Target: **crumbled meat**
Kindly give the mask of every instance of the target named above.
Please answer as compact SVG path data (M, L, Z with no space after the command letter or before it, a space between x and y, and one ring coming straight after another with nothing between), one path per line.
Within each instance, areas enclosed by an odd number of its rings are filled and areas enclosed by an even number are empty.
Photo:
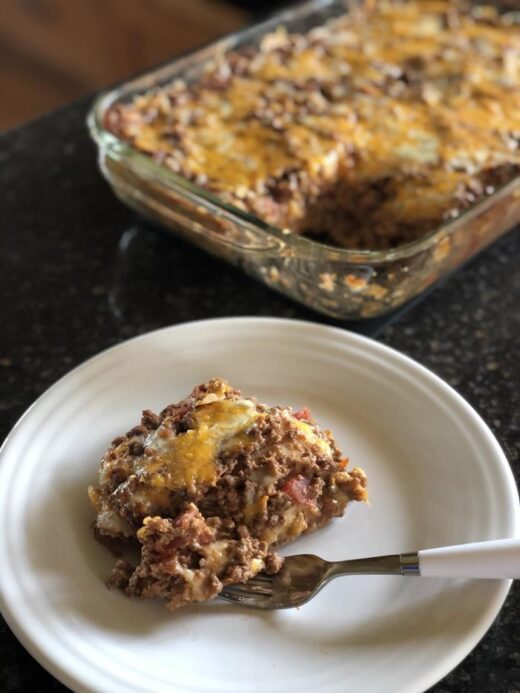
M319 430L306 407L295 413L284 407L268 407L245 397L222 380L216 379L197 387L184 401L166 407L159 416L145 410L142 425L133 428L126 436L116 438L102 460L99 475L99 487L89 487L90 499L97 512L94 530L97 537L112 547L115 541L131 542L140 547L141 555L138 565L118 559L108 581L108 586L123 589L128 596L143 598L162 597L172 609L189 602L207 600L217 595L224 585L246 581L260 571L277 572L284 561L273 549L304 532L316 529L343 512L349 500L366 500L366 477L360 469L346 470L347 462L337 448L330 432Z

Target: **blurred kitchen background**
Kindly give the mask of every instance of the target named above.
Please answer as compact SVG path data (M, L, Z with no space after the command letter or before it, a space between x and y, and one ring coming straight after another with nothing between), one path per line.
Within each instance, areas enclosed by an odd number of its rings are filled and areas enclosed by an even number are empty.
M244 0L0 0L0 131L8 129L56 108L76 98L92 92L241 26L271 13L285 3L281 0L248 1Z

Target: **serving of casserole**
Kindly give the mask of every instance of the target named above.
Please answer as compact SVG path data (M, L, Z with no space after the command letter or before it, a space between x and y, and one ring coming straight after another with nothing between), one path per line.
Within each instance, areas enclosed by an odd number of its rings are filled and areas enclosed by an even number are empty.
M119 559L109 579L109 586L122 588L129 596L142 598L163 597L171 609L193 601L205 601L219 594L224 585L245 581L261 571L278 572L283 560L274 550L305 532L312 531L344 513L347 502L367 500L366 477L361 468L351 468L338 449L331 432L319 428L307 408L295 412L284 406L269 407L247 397L219 378L197 386L188 397L156 414L146 409L139 425L113 441L100 462L99 485L89 487L89 497L96 511L94 529L99 540L115 547L140 544L140 556L137 564Z

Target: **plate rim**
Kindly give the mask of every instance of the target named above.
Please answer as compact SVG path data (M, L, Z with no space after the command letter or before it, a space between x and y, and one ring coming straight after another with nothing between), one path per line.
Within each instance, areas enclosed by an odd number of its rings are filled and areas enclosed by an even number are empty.
M403 364L405 368L415 370L424 378L431 379L457 402L488 439L500 460L507 486L513 500L512 511L515 529L513 536L520 536L520 497L511 466L499 442L484 419L461 394L433 371L408 355L375 339L343 328L308 320L263 316L233 316L188 321L164 326L129 338L105 348L86 359L65 373L34 400L13 425L0 447L0 471L4 462L6 451L15 435L39 403L60 387L62 383L111 353L125 348L140 341L152 340L164 333L191 329L204 324L209 326L243 324L287 327L292 326L335 335L338 339L361 345ZM440 681L465 659L485 635L497 617L507 597L513 580L499 580L497 584L497 590L480 617L478 626L464 635L457 647L415 682L422 688L402 688L408 691L423 691ZM31 633L31 629L18 622L14 610L5 597L4 590L0 581L0 613L13 634L28 653L49 673L65 686L82 693L96 690L60 662L52 657Z

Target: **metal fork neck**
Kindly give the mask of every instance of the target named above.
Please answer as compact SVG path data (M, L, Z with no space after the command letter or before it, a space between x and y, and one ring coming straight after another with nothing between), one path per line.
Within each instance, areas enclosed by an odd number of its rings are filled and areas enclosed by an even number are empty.
M331 563L329 575L331 577L342 575L363 574L386 575L420 575L419 562L418 554L416 553L399 554L342 561Z

